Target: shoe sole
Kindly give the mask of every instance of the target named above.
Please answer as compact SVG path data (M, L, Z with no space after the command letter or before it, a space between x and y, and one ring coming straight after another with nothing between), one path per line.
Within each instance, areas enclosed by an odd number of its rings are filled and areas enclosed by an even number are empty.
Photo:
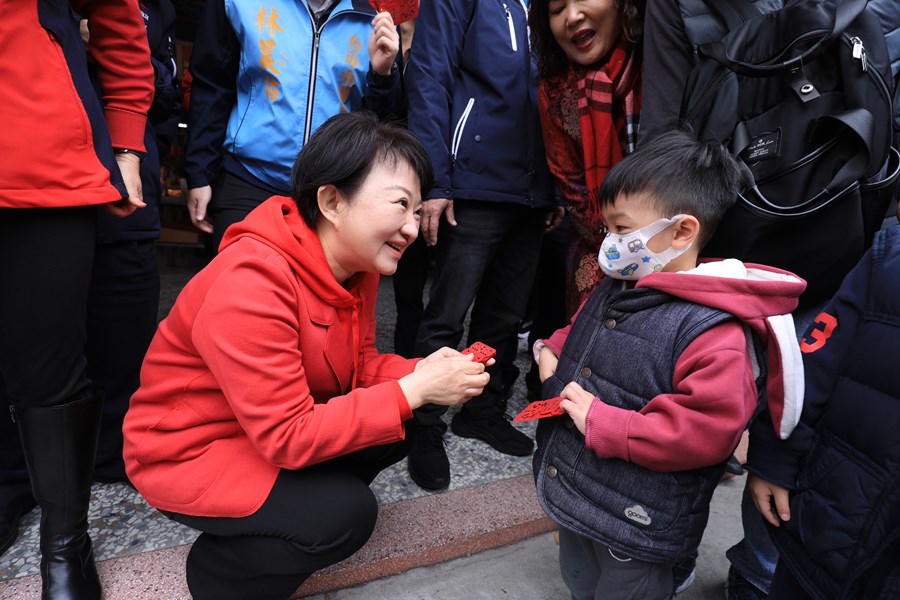
M463 425L459 425L458 421L454 419L451 423L451 431L457 436L469 439L474 439L485 442L497 451L503 454L522 457L529 456L533 453L534 448L533 443L527 451L511 451L506 447L501 445L495 440L484 437L468 429Z

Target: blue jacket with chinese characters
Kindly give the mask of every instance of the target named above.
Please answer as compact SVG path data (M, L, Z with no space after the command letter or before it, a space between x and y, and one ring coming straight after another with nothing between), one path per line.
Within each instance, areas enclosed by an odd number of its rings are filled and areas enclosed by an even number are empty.
M313 131L332 115L366 107L382 115L402 116L402 99L398 70L383 78L369 69L368 43L375 11L366 0L338 0L324 17L316 17L304 0L271 0L263 5L242 0L211 0L206 4L193 48L190 67L193 76L188 143L185 166L189 188L211 184L220 166L248 181L273 192L289 194L290 171L298 153Z
M547 209L555 205L554 186L547 166L537 110L535 76L530 56L525 3L521 0L432 0L421 3L410 60L406 70L410 129L427 149L435 170L435 184L429 197L512 203Z

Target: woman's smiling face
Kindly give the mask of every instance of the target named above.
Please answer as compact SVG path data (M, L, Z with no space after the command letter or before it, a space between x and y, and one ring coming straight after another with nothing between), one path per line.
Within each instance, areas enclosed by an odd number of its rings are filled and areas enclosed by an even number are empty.
M340 281L340 275L349 276L358 272L376 272L382 275L393 275L404 250L417 238L422 204L419 180L412 168L403 160L393 161L389 159L377 162L352 198L340 198L335 222L336 242L330 249L341 273L334 272Z
M605 58L613 48L621 32L621 15L615 5L615 0L551 0L549 4L550 29L555 39L569 60L574 63L584 66L592 65Z

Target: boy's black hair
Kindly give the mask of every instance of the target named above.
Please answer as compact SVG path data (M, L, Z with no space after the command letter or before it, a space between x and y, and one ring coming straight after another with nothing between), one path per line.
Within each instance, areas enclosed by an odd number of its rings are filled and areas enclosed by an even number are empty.
M599 191L599 201L601 208L614 204L618 196L643 194L652 208L667 218L680 214L695 216L700 224L697 249L702 249L711 238L723 216L735 202L740 191L747 182L745 175L736 161L724 147L716 143L698 141L685 131L675 130L657 136L615 165L606 176Z
M392 124L381 122L373 113L366 111L357 111L333 116L324 122L314 133L298 155L291 172L291 196L297 204L300 213L309 227L314 228L320 215L317 199L318 187L330 184L335 186L344 197L352 198L359 189L375 165L384 162L396 167L403 160L418 177L421 195L424 200L433 185L434 177L432 165L424 147L408 130Z

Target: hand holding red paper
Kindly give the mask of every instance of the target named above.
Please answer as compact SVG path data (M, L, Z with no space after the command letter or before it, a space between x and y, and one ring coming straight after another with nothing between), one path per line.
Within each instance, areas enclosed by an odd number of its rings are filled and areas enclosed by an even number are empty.
M394 24L397 25L417 17L419 5L419 0L370 0L370 4L379 12L389 12L393 19Z
M399 35L395 25L392 21L390 15L385 13L379 13L372 21L373 30L368 43L369 58L372 69L381 76L389 76L400 48Z
M471 354L475 356L474 361L485 364L496 355L496 350L493 348L481 342L474 342L472 345L461 351L461 354Z
M566 413L559 406L561 397L555 397L550 399L537 401L531 403L512 420L515 422L521 422L562 415Z
M577 383L571 382L563 389L561 396L545 400L533 402L514 418L513 422L519 422L557 416L568 413L579 430L584 435L587 414L594 399L593 395L585 390Z

